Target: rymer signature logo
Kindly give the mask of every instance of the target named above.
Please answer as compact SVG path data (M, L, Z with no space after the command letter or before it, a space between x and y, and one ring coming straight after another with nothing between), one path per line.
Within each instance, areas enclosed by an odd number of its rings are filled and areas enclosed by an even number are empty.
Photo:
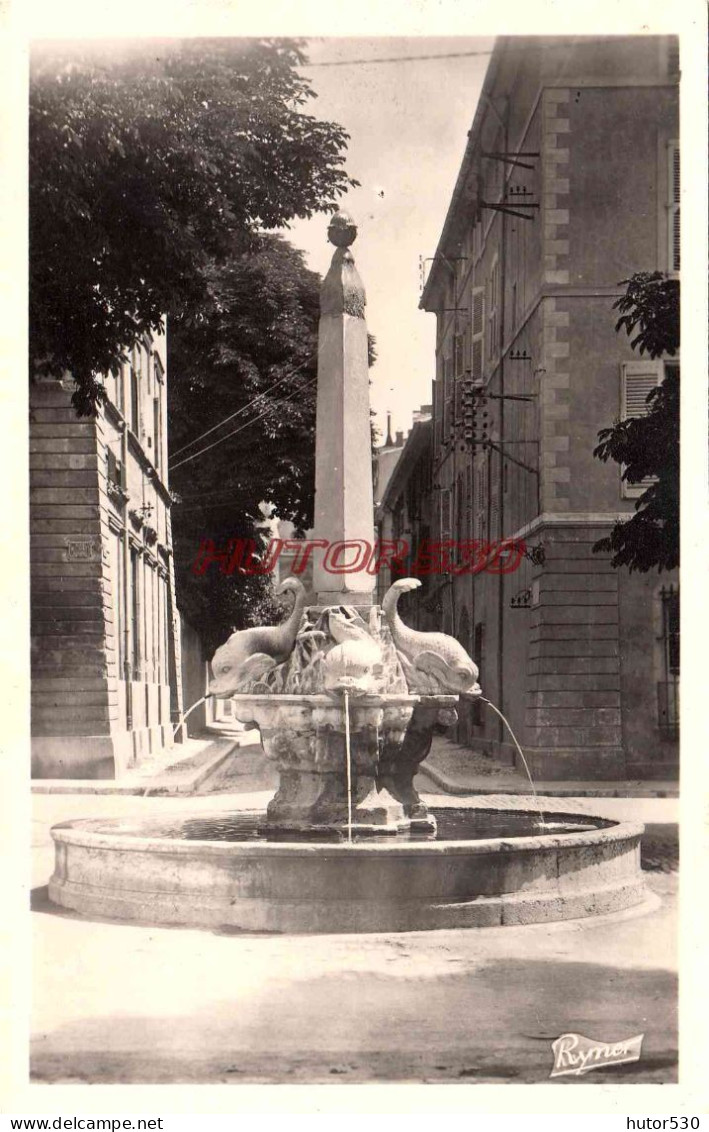
M565 1033L551 1043L555 1061L549 1077L554 1078L569 1075L580 1076L594 1069L639 1061L641 1054L641 1049L644 1033L619 1042L605 1043L594 1040L575 1033Z

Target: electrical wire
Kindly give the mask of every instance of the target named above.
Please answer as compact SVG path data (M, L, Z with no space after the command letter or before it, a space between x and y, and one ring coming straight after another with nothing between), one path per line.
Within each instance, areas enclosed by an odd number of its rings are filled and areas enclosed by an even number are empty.
M444 53L374 58L368 58L349 60L331 60L301 64L301 68L320 68L324 67L398 63L413 61L427 61L439 59L466 58L488 56L492 55L492 49L476 51Z
M313 352L302 364L289 372L262 392L251 399L248 403L172 453L171 458L175 457L194 445L230 421L241 415L274 390L301 371L315 358L317 352Z
M238 428L219 438L211 444L180 461L169 470L173 472L185 464L190 462L199 456L209 451L220 444L224 441L236 435L241 431L265 417L271 410L271 406L257 416L247 421ZM316 376L299 389L294 391L289 397L284 398L279 402L282 404L291 400L295 397L303 393L317 382Z
M481 57L490 56L494 53L491 47L485 50L386 57L375 57L346 60L327 60L316 62L309 62L297 65L301 69L363 65L402 63L413 61L431 61L447 59ZM526 53L537 51L548 51L556 48L563 49L568 49L569 43L542 43L537 45L526 42L519 47ZM602 37L583 36L574 38L581 40L582 45L607 42L610 36Z

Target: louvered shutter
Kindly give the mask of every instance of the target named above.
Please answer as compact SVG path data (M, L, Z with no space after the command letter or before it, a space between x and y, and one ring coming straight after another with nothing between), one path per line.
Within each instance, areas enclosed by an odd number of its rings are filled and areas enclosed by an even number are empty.
M465 485L466 508L465 523L465 538L471 540L474 538L474 507L473 484L473 470L472 463L469 463L466 468Z
M669 246L668 267L671 272L680 272L680 154L678 142L672 142L668 147L668 232Z
M495 474L496 468L489 477L490 511L490 521L489 538L491 541L499 539L503 536L499 528L499 477Z
M473 381L482 382L483 378L483 352L484 330L484 287L475 287L472 292L471 313L471 376Z
M452 492L450 488L443 488L440 494L440 538L441 542L445 542L451 538L452 515Z
M441 370L442 378L442 412L441 416L442 424L442 430L441 437L443 444L447 441L450 424L449 383L449 366L448 359L444 357L442 360L442 366Z
M646 415L650 407L647 402L648 395L662 380L664 373L663 362L647 360L625 363L622 367L622 390L621 419L636 418ZM655 481L651 477L639 483L631 485L622 480L621 493L624 498L637 498Z
M436 446L440 445L442 441L443 431L443 384L441 379L434 381L434 406L435 428L435 440Z
M474 468L475 516L474 539L487 540L487 507L488 485L488 464L487 453L483 453L476 461Z

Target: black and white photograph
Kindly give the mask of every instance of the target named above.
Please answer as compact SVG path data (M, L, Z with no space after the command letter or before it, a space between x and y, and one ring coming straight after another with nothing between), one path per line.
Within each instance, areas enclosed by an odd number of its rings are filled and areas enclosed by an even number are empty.
M547 1086L563 1105L613 1094L630 1113L634 1086L677 1086L686 1050L678 1019L680 810L680 322L686 149L680 118L687 23L587 29L439 20L434 29L336 34L256 34L232 12L227 32L91 34L30 34L26 43L27 434L13 443L28 472L27 537L27 640L7 639L5 650L27 653L28 889L28 1081L51 1111L67 1112L56 1086L228 1086L305 1086L464 1086L472 1111L479 1086ZM697 490L697 535L703 531L706 482ZM706 757L705 729L682 760Z

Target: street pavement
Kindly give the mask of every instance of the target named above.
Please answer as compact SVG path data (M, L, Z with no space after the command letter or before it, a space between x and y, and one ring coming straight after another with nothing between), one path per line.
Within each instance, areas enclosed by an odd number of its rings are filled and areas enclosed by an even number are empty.
M273 789L262 790L251 754L227 783L230 792L188 798L62 795L36 795L33 800L34 965L32 1079L41 1083L449 1082L453 1083L547 1082L552 1064L551 1042L568 1031L609 1043L645 1033L641 1062L559 1079L559 1085L676 1081L676 802L670 799L564 799L564 809L651 822L650 845L666 847L648 861L649 900L641 910L558 924L397 934L295 936L154 927L87 920L51 906L45 889L54 862L49 829L54 822L90 816L155 815L263 807ZM464 799L430 796L431 804L464 804Z

